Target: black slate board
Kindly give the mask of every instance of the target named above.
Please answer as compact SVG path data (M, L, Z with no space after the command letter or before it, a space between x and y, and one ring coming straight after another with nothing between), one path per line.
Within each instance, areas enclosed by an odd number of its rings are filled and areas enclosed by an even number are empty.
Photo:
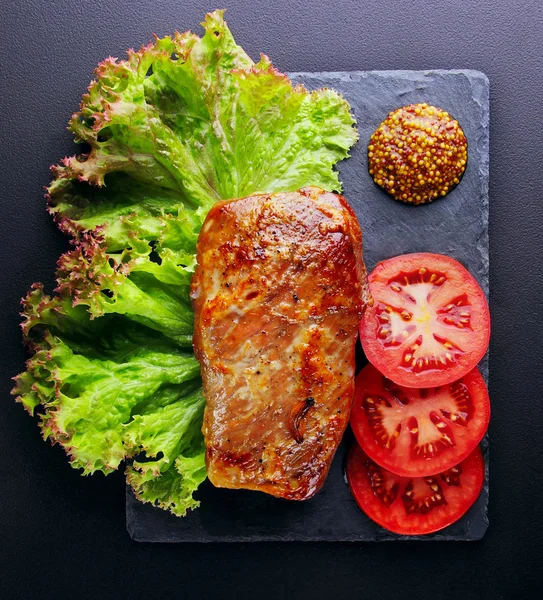
M321 73L290 73L291 79L312 89L330 87L342 93L350 103L357 120L360 138L351 158L338 166L345 194L356 212L364 232L364 259L369 272L381 260L406 252L429 251L450 255L464 264L477 279L488 296L489 255L488 250L489 86L487 76L477 71L460 70L456 71L404 71ZM126 503L127 528L133 540L154 542L335 541L382 541L403 539L468 541L481 539L488 526L488 439L482 442L486 463L486 482L482 494L467 514L457 523L433 535L408 538L389 533L370 521L358 508L351 496L344 480L343 465L346 453L352 441L352 434L348 431L337 453L323 489L311 500L300 503L277 499L257 492L217 489L207 482L199 490L201 508L182 519L137 501L128 488ZM370 135L392 109L415 102L427 102L446 109L461 123L468 140L468 165L460 185L445 198L430 205L413 207L396 202L375 186L367 172L367 146ZM488 382L488 355L479 365Z

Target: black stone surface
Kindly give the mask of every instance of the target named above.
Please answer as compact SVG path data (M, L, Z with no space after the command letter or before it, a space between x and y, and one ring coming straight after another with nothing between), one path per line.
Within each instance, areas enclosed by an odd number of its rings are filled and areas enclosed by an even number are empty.
M381 260L403 253L425 251L447 254L462 262L477 279L487 294L489 290L488 213L489 139L489 84L486 75L475 71L396 71L328 73L291 73L292 80L311 88L330 87L342 93L351 104L357 121L360 138L349 159L339 165L345 195L352 205L362 226L365 263L369 271ZM126 501L127 527L132 538L138 541L167 542L343 541L383 541L407 539L384 530L368 519L357 507L344 480L343 463L353 436L349 432L339 448L323 490L312 499L302 503L285 501L257 492L217 489L207 482L200 489L201 508L184 518L180 519L136 500L128 489ZM468 139L468 164L462 181L449 195L431 204L414 207L393 200L374 184L367 171L367 146L370 135L392 109L415 102L427 102L445 109L459 121ZM476 503L461 520L437 534L409 538L421 540L473 541L481 539L488 527L488 441L485 437L483 445L487 468L485 487ZM488 381L488 355L479 366Z

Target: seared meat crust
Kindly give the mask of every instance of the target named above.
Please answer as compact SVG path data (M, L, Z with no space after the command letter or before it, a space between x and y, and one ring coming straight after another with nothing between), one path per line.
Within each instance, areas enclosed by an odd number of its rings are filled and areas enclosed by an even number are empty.
M313 496L324 482L333 457L348 422L354 389L355 351L359 320L369 299L363 262L361 230L353 212L344 197L315 188L306 188L293 193L263 194L217 203L208 214L199 237L196 268L191 294L195 311L194 349L201 366L206 405L203 428L208 476L214 486L259 490L282 498L302 500Z

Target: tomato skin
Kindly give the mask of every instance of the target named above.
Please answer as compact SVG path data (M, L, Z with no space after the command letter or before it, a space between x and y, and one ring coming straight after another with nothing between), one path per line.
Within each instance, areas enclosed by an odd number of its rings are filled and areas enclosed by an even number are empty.
M358 443L367 455L380 466L400 476L412 477L431 476L455 466L467 457L479 443L487 430L490 418L490 404L487 387L477 368L456 382L435 388L420 390L402 387L389 381L369 363L356 377L354 399L350 423ZM419 443L419 434L413 434L414 428L422 430L426 444ZM428 450L428 442L432 444L431 451Z
M360 337L363 349L369 361L388 378L402 386L418 388L432 387L454 382L473 369L485 354L490 339L490 315L484 293L472 275L457 261L447 256L429 253L415 253L398 256L379 263L368 277L371 294L374 300L373 306L367 308L360 324ZM430 287L429 277L433 273L437 274L436 281L443 275L444 283L439 286L434 285L433 291L420 303L409 293L418 282L411 282L414 274L423 273L421 282ZM394 330L382 321L388 317L386 310L392 312ZM400 317L405 311L409 320L404 322ZM419 304L424 304L417 315L413 309L419 309ZM409 332L408 338L402 338L403 331ZM426 314L422 314L422 309L431 308ZM452 307L447 314L447 306Z
M359 507L367 516L383 528L400 535L426 535L443 529L460 519L469 509L479 497L484 481L485 474L484 460L479 446L458 466L462 470L456 483L447 483L437 475L429 484L424 478L404 478L383 470L370 460L356 442L347 456L346 473L351 492ZM427 510L407 511L405 499L410 485L412 490L421 487L428 489L428 494L432 494L430 486L436 482L439 486L439 496L444 495L444 500ZM387 498L387 502L382 501L373 490L369 473L375 468L385 475L392 493L393 499Z

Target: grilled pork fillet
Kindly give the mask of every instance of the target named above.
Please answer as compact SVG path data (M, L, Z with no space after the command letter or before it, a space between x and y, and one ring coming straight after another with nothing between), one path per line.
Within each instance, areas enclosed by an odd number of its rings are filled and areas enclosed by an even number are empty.
M355 351L359 320L369 297L366 285L366 273L362 260L361 229L351 208L343 197L313 187L293 193L261 194L216 204L207 216L198 241L196 270L192 283L192 296L195 313L194 351L201 364L206 405L203 428L208 476L215 487L256 489L282 498L302 500L313 496L322 485L349 418L354 387Z

